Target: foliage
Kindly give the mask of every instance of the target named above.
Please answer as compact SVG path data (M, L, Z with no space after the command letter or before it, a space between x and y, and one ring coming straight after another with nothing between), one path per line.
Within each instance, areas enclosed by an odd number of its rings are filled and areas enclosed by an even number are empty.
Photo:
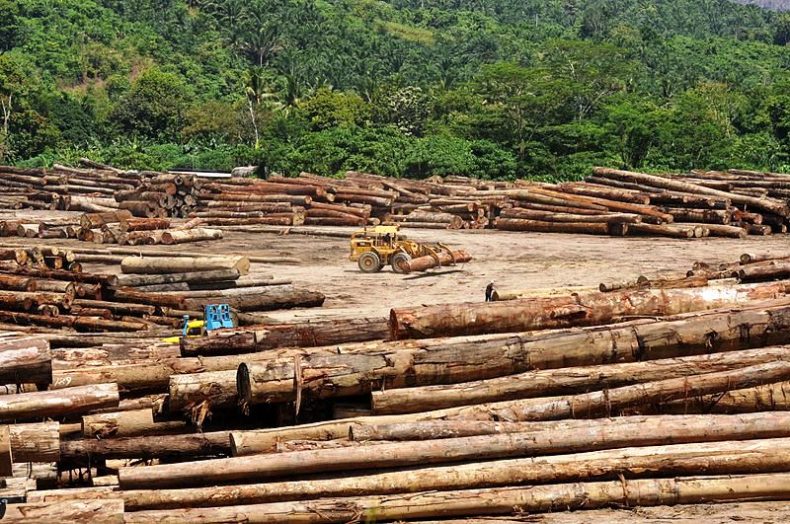
M587 174L592 165L605 164L645 170L735 167L780 170L790 165L790 23L789 15L722 0L384 0L0 0L0 161L40 166L87 156L128 167L229 169L237 164L260 163L266 172L296 173L305 170L334 175L352 169L412 177L452 174L497 178L573 179Z

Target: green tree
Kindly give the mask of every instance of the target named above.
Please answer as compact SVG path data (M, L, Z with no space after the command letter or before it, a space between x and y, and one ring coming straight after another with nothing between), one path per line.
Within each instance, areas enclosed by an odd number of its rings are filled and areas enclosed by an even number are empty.
M189 106L192 95L186 81L180 76L153 68L144 72L134 81L129 92L116 108L113 117L123 131L145 137L156 138L175 139L182 128L185 110Z

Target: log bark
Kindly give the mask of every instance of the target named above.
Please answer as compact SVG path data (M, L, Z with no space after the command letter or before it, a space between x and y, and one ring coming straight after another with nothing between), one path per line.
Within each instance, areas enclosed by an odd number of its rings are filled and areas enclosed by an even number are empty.
M790 494L790 473L774 473L770 474L643 479L557 484L542 486L491 488L364 497L331 498L300 502L287 502L233 506L218 508L140 511L127 514L126 524L148 522L232 522L257 523L288 522L293 524L340 523L363 519L387 520L476 515L505 515L554 511L558 509L588 509L615 505L627 506L637 503L644 506L728 501L783 500Z
M451 407L526 398L620 387L627 385L714 372L727 371L777 360L790 360L790 347L775 347L715 354L619 364L532 371L493 379L449 385L436 385L414 388L391 389L372 392L372 404L373 414L413 413Z
M45 339L32 337L25 337L0 341L0 383L25 383L48 384L52 383L52 357L49 344Z
M775 298L783 294L788 287L780 283L723 288L698 288L630 291L619 293L594 293L575 295L570 297L539 300L521 300L486 303L449 304L408 309L393 309L390 314L390 326L391 338L395 339L495 333L610 323L620 318L639 316L663 316L736 305L754 300Z
M86 413L94 409L119 405L119 397L117 384L96 384L96 385L66 388L54 391L47 391L0 396L0 420L11 420L19 418L53 417Z
M40 422L42 423L19 424L10 425L11 446L15 463L29 462L42 463L56 462L60 460L60 424L56 422Z
M242 483L279 478L331 472L367 470L391 467L422 466L471 460L479 461L499 458L550 455L597 450L669 444L780 437L787 436L787 427L768 426L760 417L742 416L734 425L727 427L713 427L700 417L697 425L665 422L664 426L658 427L628 424L591 425L588 429L579 428L575 431L543 431L407 442L386 443L364 446L244 456L142 468L124 468L119 473L119 482L122 489L151 489L208 485L234 482ZM235 433L231 433L231 440L234 456L239 450Z
M539 484L580 480L617 479L619 474L632 477L660 475L739 474L759 472L781 472L790 470L786 455L790 448L790 438L747 441L729 441L713 443L697 443L608 450L546 457L500 460L441 467L425 467L404 471L377 473L340 478L211 487L192 489L134 490L122 492L127 507L130 511L195 507L211 507L311 499L325 497L361 496L506 486Z
M228 270L237 269L241 275L249 273L250 261L245 257L235 256L237 257L174 258L128 257L121 262L122 273L145 274L186 273L200 271L206 271L223 269Z

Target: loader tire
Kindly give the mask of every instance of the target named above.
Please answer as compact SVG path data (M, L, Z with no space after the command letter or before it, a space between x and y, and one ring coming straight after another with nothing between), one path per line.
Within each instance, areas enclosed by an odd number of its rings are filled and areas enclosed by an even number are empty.
M398 252L392 256L391 263L392 268L393 272L397 273L402 274L408 273L408 269L405 265L412 259L407 253L402 252Z
M368 252L361 255L358 260L358 265L361 271L365 273L372 273L379 272L382 267L382 263L380 258L378 254L374 252Z

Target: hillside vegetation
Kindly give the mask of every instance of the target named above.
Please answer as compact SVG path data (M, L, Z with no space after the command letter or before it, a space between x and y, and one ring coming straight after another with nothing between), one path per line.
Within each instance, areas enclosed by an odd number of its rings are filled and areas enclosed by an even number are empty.
M258 163L268 170L293 173L305 170L331 175L351 168L413 178L448 173L494 177L578 178L595 163L651 170L733 166L790 171L790 15L719 0L389 0L0 0L0 161L39 166L85 156L127 167L228 169L237 164Z

